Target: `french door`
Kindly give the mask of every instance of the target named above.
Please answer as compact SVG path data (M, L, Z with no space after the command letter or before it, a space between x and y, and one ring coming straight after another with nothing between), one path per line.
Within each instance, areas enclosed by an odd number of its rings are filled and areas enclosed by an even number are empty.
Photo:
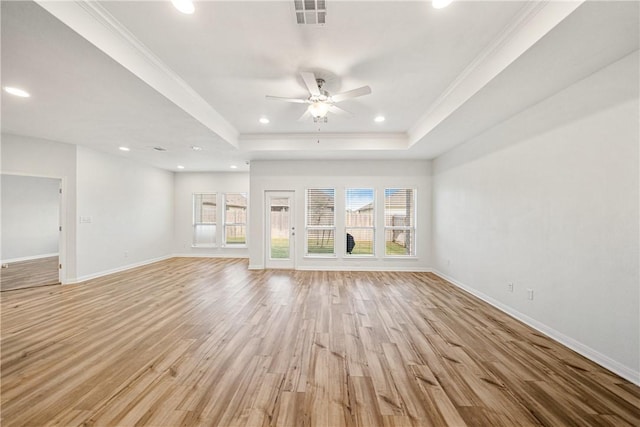
M265 240L266 242L265 263L266 268L270 268L291 269L295 268L295 218L294 211L295 191L265 191L265 198L266 203Z

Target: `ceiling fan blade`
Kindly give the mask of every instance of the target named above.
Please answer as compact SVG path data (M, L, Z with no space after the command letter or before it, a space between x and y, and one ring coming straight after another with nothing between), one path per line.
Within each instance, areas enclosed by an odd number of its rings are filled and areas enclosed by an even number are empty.
M352 115L352 113L339 107L335 105L331 105L329 108L329 112L339 115Z
M311 95L317 96L321 95L314 73L306 72L300 72L301 75L305 84Z
M370 94L372 89L368 86L364 86L359 88L348 91L338 94L331 96L331 100L334 102L340 102L344 100L361 96Z
M298 122L302 122L308 120L311 116L311 114L307 108L304 113L298 120Z
M307 100L304 99L290 98L281 97L266 95L266 98L271 100L275 100L288 102L297 103L307 103Z

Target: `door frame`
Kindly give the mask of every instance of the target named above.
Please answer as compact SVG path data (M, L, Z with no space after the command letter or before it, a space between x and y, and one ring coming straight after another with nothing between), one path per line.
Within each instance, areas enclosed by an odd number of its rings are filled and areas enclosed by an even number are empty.
M265 206L265 220L264 239L265 243L264 264L266 269L295 269L296 261L296 255L295 251L296 245L296 237L295 190L265 190L264 196ZM289 259L271 259L271 198L289 198L289 216L290 220L289 227Z
M64 284L68 283L67 278L67 226L67 205L68 201L67 196L67 178L53 175L45 175L29 173L9 171L1 171L0 175L10 175L28 177L53 179L59 181L59 209L58 213L59 217L58 252L59 263L58 274L58 280L60 284Z

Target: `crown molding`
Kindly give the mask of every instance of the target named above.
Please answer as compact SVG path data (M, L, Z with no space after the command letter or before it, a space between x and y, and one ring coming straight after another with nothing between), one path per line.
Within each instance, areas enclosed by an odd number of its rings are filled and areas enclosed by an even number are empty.
M402 140L406 141L409 136L405 133L344 133L316 132L312 133L307 132L303 133L254 133L256 134L245 133L241 134L239 138L240 142L251 140L263 140L286 139L291 140L305 138L317 139L318 136L330 139L342 139L355 140L366 139L389 140Z
M39 5L117 62L216 134L227 143L237 149L239 132L210 105L191 87L168 66L131 33L102 6L97 2L80 0L70 1L57 1L35 0Z
M390 150L405 150L409 148L408 135L404 133L284 133L280 134L241 134L239 140L239 146L242 151L291 151L300 150L302 146L306 150L329 150L342 151L357 150L361 151Z
M580 6L585 0L557 1L528 1L521 9L518 14L494 39L486 48L481 51L429 107L425 113L408 132L409 138L409 146L413 146L459 108L550 31Z

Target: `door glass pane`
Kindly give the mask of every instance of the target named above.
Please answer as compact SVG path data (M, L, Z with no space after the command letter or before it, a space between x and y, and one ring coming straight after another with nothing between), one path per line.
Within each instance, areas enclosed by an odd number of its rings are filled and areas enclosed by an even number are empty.
M270 234L270 257L273 259L286 259L290 258L290 217L289 198L272 198L270 202L270 223L271 227Z

